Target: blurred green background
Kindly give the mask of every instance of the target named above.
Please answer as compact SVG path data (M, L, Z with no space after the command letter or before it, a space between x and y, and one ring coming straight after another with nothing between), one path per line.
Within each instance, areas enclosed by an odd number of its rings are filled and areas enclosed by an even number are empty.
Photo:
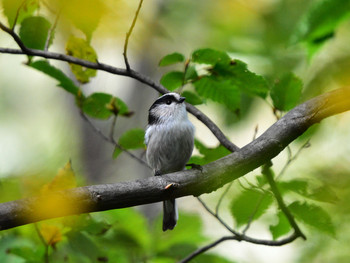
M348 14L334 26L335 30L317 49L306 40L295 43L295 37L311 7L321 1L313 0L240 0L197 1L175 0L146 0L129 43L129 60L132 67L158 81L167 69L157 67L159 61L164 55L177 51L188 57L197 48L210 48L227 51L231 56L247 63L250 70L264 76L270 85L286 73L292 72L303 81L302 101L332 89L350 85L350 22ZM118 182L151 176L151 172L123 153L115 161L112 157L114 148L95 133L80 116L73 97L55 86L57 82L25 65L25 56L0 54L0 201L5 202L34 194L54 177L59 169L70 159L80 185ZM161 262L175 262L201 246L229 233L205 211L194 197L179 198L180 216L179 224L173 232L162 233L160 227L161 205L157 204L49 221L60 233L59 241L51 246L44 245L35 227L30 225L0 232L0 262L44 262L45 249L49 249L49 262L107 262ZM309 137L311 147L304 149L283 175L284 179L304 179L314 188L323 185L330 186L329 202L322 202L322 206L330 215L337 234L333 237L312 228L301 227L308 237L307 241L298 240L284 247L268 247L230 241L221 244L193 262L348 262L350 255L348 248L350 236L349 215L350 179L350 114L345 113L325 120L306 137L299 139L290 146L294 154ZM100 12L99 23L91 38L91 44L98 54L99 61L124 68L122 53L125 36L139 1L89 1L84 4L76 0L72 2L62 2L72 13L64 11L58 23L54 43L50 50L65 53L65 45L70 35L83 36L82 32L71 25L71 16L78 17L79 7L85 6L86 18L95 11ZM243 97L239 116L210 101L198 107L219 125L227 136L240 147L250 142L254 135L254 128L258 127L257 135L261 134L276 121L268 101ZM131 118L118 118L115 133L116 138L131 128L146 128L149 107L157 96L157 92L134 80L101 72L90 83L80 86L86 95L99 91L112 94L124 100L135 115ZM272 239L267 226L276 223L276 209L271 209L249 228L248 234L258 238ZM190 116L196 127L196 137L210 147L218 146L218 142L205 126ZM236 181L223 202L221 210L223 218L234 225L228 208L231 202L243 189ZM58 1L40 1L40 12L53 19L48 7L59 8ZM288 152L284 152L273 160L276 171L280 171L288 157ZM0 32L0 47L17 47L6 33ZM223 189L203 197L209 206L214 207ZM108 135L112 119L104 121L91 120L102 131ZM56 61L52 63L74 79L67 64ZM295 194L285 195L286 202L290 203L299 198ZM245 177L253 182L260 171L253 171ZM345 1L330 13L334 13L350 5ZM135 154L144 159L144 150L135 150ZM5 23L7 18L1 11L0 20ZM330 15L329 25L336 19ZM99 10L94 9L96 3L101 5ZM43 230L43 222L38 227Z

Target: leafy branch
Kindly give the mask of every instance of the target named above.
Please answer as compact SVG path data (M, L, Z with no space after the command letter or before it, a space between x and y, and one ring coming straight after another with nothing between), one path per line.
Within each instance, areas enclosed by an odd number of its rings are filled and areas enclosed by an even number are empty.
M170 92L160 84L155 82L151 78L131 69L131 67L129 70L116 67L99 62L94 62L59 53L27 48L16 33L0 22L0 28L4 31L10 34L19 46L21 50L9 48L0 48L0 53L34 56L66 62L92 69L108 72L115 75L130 77L154 89L162 94ZM215 123L198 109L189 103L186 103L187 112L188 111L209 128L209 129L220 142L225 147L232 152L238 150L239 148L229 140Z

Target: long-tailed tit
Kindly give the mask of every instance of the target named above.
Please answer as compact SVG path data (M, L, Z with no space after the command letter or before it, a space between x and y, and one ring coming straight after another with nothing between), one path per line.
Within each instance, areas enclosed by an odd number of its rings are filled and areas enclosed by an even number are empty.
M154 169L155 175L161 175L178 171L184 170L186 165L192 154L194 143L194 127L187 117L186 107L184 103L185 98L176 93L167 93L156 100L149 109L148 124L145 135L145 142L147 146L146 158L150 166ZM163 201L163 231L174 228L178 219L177 205L175 199Z

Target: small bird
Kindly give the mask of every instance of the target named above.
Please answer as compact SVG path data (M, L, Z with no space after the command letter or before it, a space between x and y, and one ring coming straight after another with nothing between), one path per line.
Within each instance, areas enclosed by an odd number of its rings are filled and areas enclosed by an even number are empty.
M184 105L185 98L176 93L167 93L157 99L149 109L148 124L145 134L145 143L147 146L146 157L149 164L154 170L155 175L160 175L180 171L185 169L186 164L190 158L193 150L194 142L194 127L188 118L185 103ZM171 199L163 201L163 231L172 230L176 225L178 218L178 213L175 199Z

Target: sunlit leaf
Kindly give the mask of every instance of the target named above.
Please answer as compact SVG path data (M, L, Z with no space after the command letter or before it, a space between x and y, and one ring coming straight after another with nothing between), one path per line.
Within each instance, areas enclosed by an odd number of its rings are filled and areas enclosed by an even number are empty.
M40 227L40 233L41 235L44 239L47 245L52 246L54 247L56 244L62 240L62 235L61 230L58 226L54 225L51 225L43 223Z
M25 260L26 263L28 262L33 263L38 259L38 257L42 256L40 252L40 251L34 249L25 245L21 246L11 247L6 250L6 252L9 254L15 255ZM1 256L0 258L1 260ZM21 262L23 262L22 260Z
M270 95L272 99L275 108L282 111L287 111L293 108L297 105L299 101L301 96L302 86L302 81L292 73L289 73L284 75L281 79L277 80L272 89Z
M282 211L279 211L278 215L278 221L276 225L271 225L269 228L274 240L275 240L284 235L290 232L291 228L292 229L286 217Z
M230 64L231 59L227 54L227 53L220 51L211 49L207 48L209 49L201 49L197 50L192 53L192 61L197 63L214 65L218 63L226 64Z
M101 0L62 0L58 2L58 10L62 10L62 16L63 16L71 20L75 26L79 29L86 35L86 39L87 43L90 43L92 36L93 32L95 31L98 26L101 19L107 8L105 2Z
M195 66L191 65L189 65L185 73L185 82L187 83L198 79L198 76Z
M36 49L44 50L46 41L47 41L50 28L51 28L51 24L46 18L39 16L32 16L24 19L21 24L19 35L21 39L25 46L29 48Z
M335 232L335 227L332 222L331 218L327 212L320 207L313 204L295 202L288 206L290 210L295 217L299 220L306 224L315 228L320 231L325 233L331 236L335 237L336 233Z
M130 149L134 149L145 148L144 141L145 131L142 129L133 129L126 132L119 138L118 143L119 145L125 149L129 150ZM114 152L113 154L113 158L117 158L122 151L120 148L116 147Z
M277 182L279 188L282 193L288 191L292 191L304 196L308 195L308 182L304 180L300 179L293 179L295 180Z
M73 37L70 37L66 45L66 53L71 56L93 62L97 62L97 55L95 51L91 45L85 40L80 38L78 38L71 36ZM90 81L90 78L95 77L97 73L98 72L94 69L88 68L78 65L71 63L70 62L70 66L73 73L78 81L82 83L86 83Z
M203 103L203 99L202 99L196 94L192 92L188 91L184 91L181 95L186 98L186 102L187 102L193 105L199 105Z
M61 70L49 64L50 63L46 60L41 60L30 63L29 66L34 68L46 74L59 81L59 82L58 86L62 87L64 89L68 92L71 93L76 96L78 95L79 89L70 78L65 75Z
M252 190L245 190L239 194L239 196L233 199L230 205L230 210L232 215L236 222L238 227L239 227L255 220L262 216L269 207L273 202L272 196L266 193L262 193L258 191Z
M185 58L182 54L175 52L176 53L169 54L165 56L160 60L159 65L160 66L166 66L181 62L183 62Z
M172 71L172 72L167 73L164 75L162 77L160 81L161 84L166 88L171 91L172 91L182 86L183 84L184 79L184 75L183 72L176 71Z
M32 15L37 8L38 10L39 4L39 0L25 0L27 1L19 0L1 0L4 14L7 17L9 25L12 29L18 12L17 23L20 24L23 20L23 19L27 17Z

